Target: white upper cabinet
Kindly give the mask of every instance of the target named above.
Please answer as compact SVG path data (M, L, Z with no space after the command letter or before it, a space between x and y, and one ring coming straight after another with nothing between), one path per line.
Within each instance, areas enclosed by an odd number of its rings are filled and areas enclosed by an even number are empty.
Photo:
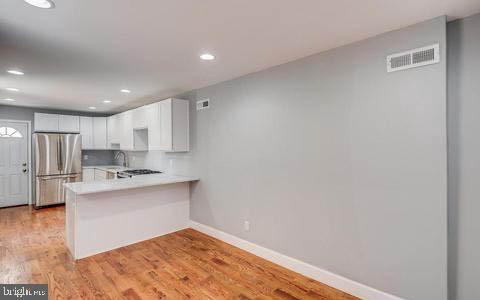
M172 123L172 99L168 99L160 102L159 101L160 117L160 150L168 151L172 151L173 147L173 141L172 136L173 138Z
M119 114L114 115L110 116L107 119L107 140L108 148L118 148L120 144L120 139L121 127Z
M189 151L189 101L180 99L171 98L135 109L111 116L107 118L108 143L108 147L112 149L112 145L118 145L121 150L159 150L169 152L184 152Z
M34 131L55 132L59 131L59 115L51 114L39 113L35 113L34 116Z
M105 117L94 117L93 120L93 148L96 149L107 149L107 118Z
M160 109L160 103L154 103L146 106L146 110L147 119L148 135L148 150L161 150L161 132Z
M184 100L172 98L165 100L159 102L160 126L160 150L171 152L184 152L189 151L189 100Z
M35 131L56 132L70 132L75 133L80 132L80 122L78 116L65 115L49 114L39 113L35 113L34 115Z
M80 133L82 136L82 149L107 149L107 118L103 117L80 117Z
M120 133L120 149L125 150L134 150L133 135L133 122L132 118L134 113L130 110L119 114L120 128L121 132Z
M80 117L80 133L82 137L82 149L92 149L93 147L93 118L91 117L82 117L84 116Z
M132 125L133 129L146 128L147 128L147 106L144 106L131 110L132 116Z
M80 132L80 125L79 116L65 115L58 115L58 131L61 132L67 132L76 133Z

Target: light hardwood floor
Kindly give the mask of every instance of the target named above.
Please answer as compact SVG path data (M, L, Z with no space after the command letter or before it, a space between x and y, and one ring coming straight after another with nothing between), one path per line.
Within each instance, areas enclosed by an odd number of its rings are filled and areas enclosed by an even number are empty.
M49 208L37 211L25 206L12 208L0 209L0 283L49 283L50 299L358 299L347 294L288 270L230 245L191 229L184 230L74 262L64 244L64 207Z

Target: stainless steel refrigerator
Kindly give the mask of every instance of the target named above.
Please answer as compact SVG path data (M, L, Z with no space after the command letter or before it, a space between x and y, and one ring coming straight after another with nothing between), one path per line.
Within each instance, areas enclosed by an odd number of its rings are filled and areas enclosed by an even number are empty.
M63 203L65 202L65 189L62 185L67 182L76 182L82 180L81 175L82 166L81 165L81 136L78 134L73 134L67 133L63 134L57 133L33 133L34 169L34 191L35 207L39 207Z

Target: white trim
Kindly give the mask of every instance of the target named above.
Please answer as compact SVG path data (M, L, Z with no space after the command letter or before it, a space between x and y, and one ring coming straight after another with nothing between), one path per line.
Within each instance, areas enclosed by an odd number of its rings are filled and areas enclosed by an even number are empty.
M311 278L362 299L375 300L403 300L403 299L354 281L331 272L279 253L242 239L211 227L194 221L190 220L190 227L203 233L211 236L249 252L284 267Z
M0 119L0 122L14 122L27 124L27 155L28 163L27 161L28 173L28 205L32 205L32 196L33 198L32 191L32 156L31 147L32 149L31 140L31 135L32 129L31 124L32 122L28 120L22 120L4 119Z

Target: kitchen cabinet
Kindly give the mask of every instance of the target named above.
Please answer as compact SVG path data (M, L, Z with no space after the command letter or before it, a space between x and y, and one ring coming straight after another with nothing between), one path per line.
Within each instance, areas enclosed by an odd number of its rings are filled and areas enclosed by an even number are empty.
M121 131L120 120L119 114L117 114L107 118L107 142L108 146L106 146L110 149L115 149L119 148L120 144L120 135Z
M79 116L67 115L58 115L58 131L61 132L77 133L80 132Z
M94 117L93 120L93 148L96 149L107 149L107 118L105 117Z
M107 149L107 119L104 117L80 117L80 133L82 136L82 149Z
M87 168L83 168L82 171L82 182L91 182L95 180L95 169Z
M103 170L98 169L94 169L94 179L95 181L99 180L103 180L107 179L107 172Z
M120 131L120 149L125 150L134 150L133 133L133 121L132 117L133 113L131 110L119 114Z
M57 132L59 128L59 116L54 114L36 113L34 115L34 131L39 132Z
M112 145L119 145L119 149L129 151L142 150L157 150L169 152L182 152L189 151L189 101L180 99L171 98L155 103L143 106L139 108L121 113L107 118L108 147L113 149Z
M38 113L34 113L34 130L37 132L65 132L76 133L80 132L80 122L78 116L64 115L52 114Z
M82 137L82 149L92 149L93 147L93 133L94 135L93 128L93 118L91 117L80 117L80 133Z
M133 129L145 128L148 126L147 123L147 114L148 108L147 106L143 106L132 110L132 125Z
M160 130L160 137L159 150L170 152L182 152L189 151L189 104L188 100L184 100L171 98L171 99L164 100L159 102Z
M160 109L160 103L154 103L146 106L146 115L148 131L148 150L161 150L161 132Z

